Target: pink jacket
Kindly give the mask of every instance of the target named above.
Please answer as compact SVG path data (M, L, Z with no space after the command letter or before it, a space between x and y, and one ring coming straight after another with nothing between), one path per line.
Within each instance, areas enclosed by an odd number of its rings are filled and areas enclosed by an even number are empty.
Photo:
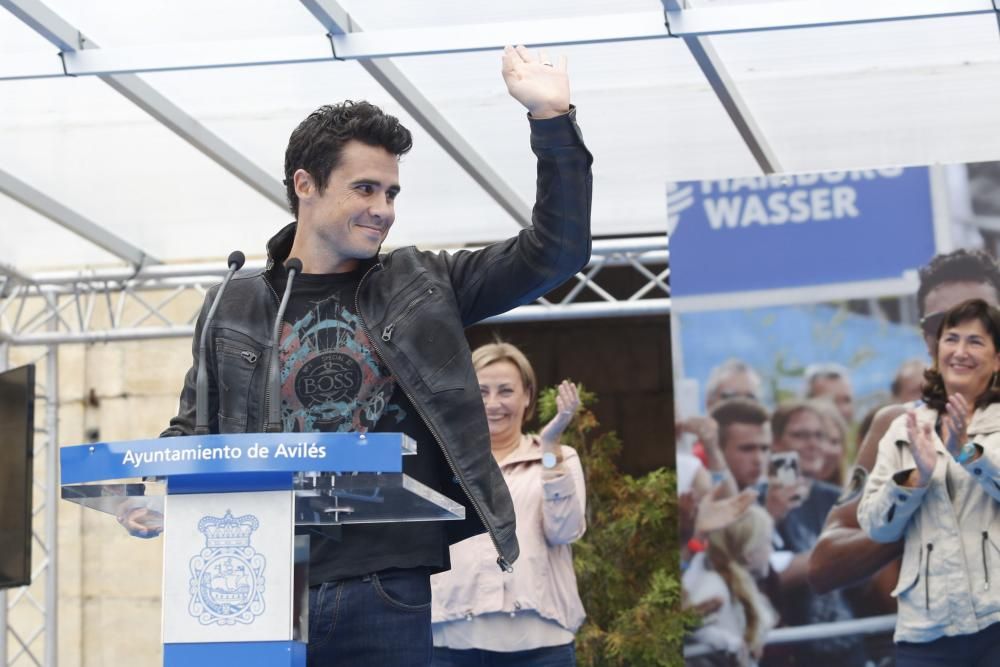
M570 544L585 533L585 483L579 457L572 447L561 446L563 475L544 471L541 462L541 446L536 435L522 437L521 445L502 462L501 469L513 499L517 525L516 532L521 551L512 573L502 572L496 565L494 548L487 534L478 535L451 546L451 570L431 577L433 598L432 622L439 623L487 613L532 610L573 632L583 623L585 613L578 593Z

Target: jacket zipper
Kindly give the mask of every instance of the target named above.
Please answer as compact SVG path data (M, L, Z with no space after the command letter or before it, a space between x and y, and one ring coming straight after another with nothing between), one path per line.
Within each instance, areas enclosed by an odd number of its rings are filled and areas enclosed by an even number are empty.
M927 543L927 557L925 561L925 609L929 610L929 574L930 558L933 547L933 543Z
M221 343L217 346L219 351L237 354L249 364L255 364L258 358L258 354L252 350L246 349L239 347Z
M269 407L271 399L272 388L270 380L270 371L272 358L275 354L269 354L265 367L265 394L264 398L263 411L261 415L261 431L264 427L269 414ZM280 300L265 272L263 278L271 293L275 300L275 306L280 306ZM272 345L277 344L273 341L270 341Z
M982 557L982 561L985 579L984 587L984 591L988 591L990 588L990 581L988 564L987 559L987 549L988 535L987 531L982 531L981 551Z
M403 383L371 335L370 329L365 321L359 306L360 290L365 279L376 269L381 267L381 263L376 263L364 273L358 283L355 296L355 310L366 334L379 357L394 377L396 382L418 413L440 449L452 472L483 525L487 528L487 533L493 543L498 556L496 563L502 570L509 573L513 571L512 565L503 556L492 526L487 520L478 503L469 490L468 486L455 466L451 456L418 402L414 400L413 395ZM388 342L391 338L394 323L387 328L388 338L383 330L383 340ZM421 299L411 304L404 313L408 312ZM424 296L428 296L434 289L430 288ZM396 318L396 323L402 318Z
M414 308L424 300L433 294L434 288L430 287L419 296L410 302L406 308L400 314L395 320L384 328L381 337L384 342L389 342L396 324L406 318Z

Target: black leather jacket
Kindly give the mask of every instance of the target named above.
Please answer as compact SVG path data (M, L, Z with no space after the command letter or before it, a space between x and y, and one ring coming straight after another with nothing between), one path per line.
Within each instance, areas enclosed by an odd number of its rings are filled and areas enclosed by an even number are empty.
M533 226L510 239L476 251L430 253L409 246L368 260L356 294L357 310L378 353L433 435L451 468L442 478L457 481L440 490L467 508L466 521L447 523L450 543L488 530L498 550L500 567L507 567L518 557L514 512L508 490L491 453L489 433L464 328L481 320L535 300L581 269L590 258L591 156L584 145L573 112L553 119L531 121L531 146L538 159L536 202L533 212ZM210 432L263 432L268 400L281 400L267 386L272 330L279 300L271 281L272 266L288 257L296 227L292 222L268 242L268 267L259 274L234 277L217 309L209 334L208 354ZM206 313L218 287L208 292L196 329L193 346L194 362L185 379L178 412L162 436L192 434L195 422L195 387L200 337Z

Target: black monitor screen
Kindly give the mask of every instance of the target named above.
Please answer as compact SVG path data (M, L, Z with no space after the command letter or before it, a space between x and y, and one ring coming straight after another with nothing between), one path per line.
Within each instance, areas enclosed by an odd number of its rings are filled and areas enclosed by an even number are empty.
M28 365L0 373L0 588L24 586L30 584L31 550L31 507L34 413L35 365Z

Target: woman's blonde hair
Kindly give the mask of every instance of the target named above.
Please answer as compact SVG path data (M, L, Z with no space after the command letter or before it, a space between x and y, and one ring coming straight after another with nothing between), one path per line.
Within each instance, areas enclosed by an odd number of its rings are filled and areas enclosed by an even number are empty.
M773 530L773 520L763 507L752 505L742 516L727 526L709 534L706 555L715 570L725 582L733 598L743 609L746 622L743 636L748 647L757 652L762 645L768 628L766 619L771 616L770 610L761 609L759 605L768 603L759 592L756 582L744 564L745 554L754 545L762 541L770 541Z
M525 390L529 396L529 401L523 417L524 421L529 420L533 415L536 404L536 379L534 371L530 363L526 357L518 348L511 344L503 342L497 342L478 347L472 353L472 359L474 368L477 372L492 364L505 361L511 362L518 370Z
M844 484L846 472L846 461L851 444L849 440L851 435L849 426L833 402L825 398L816 398L809 401L819 412L825 427L832 425L839 432L843 451L834 473L835 477L821 480L838 486Z

